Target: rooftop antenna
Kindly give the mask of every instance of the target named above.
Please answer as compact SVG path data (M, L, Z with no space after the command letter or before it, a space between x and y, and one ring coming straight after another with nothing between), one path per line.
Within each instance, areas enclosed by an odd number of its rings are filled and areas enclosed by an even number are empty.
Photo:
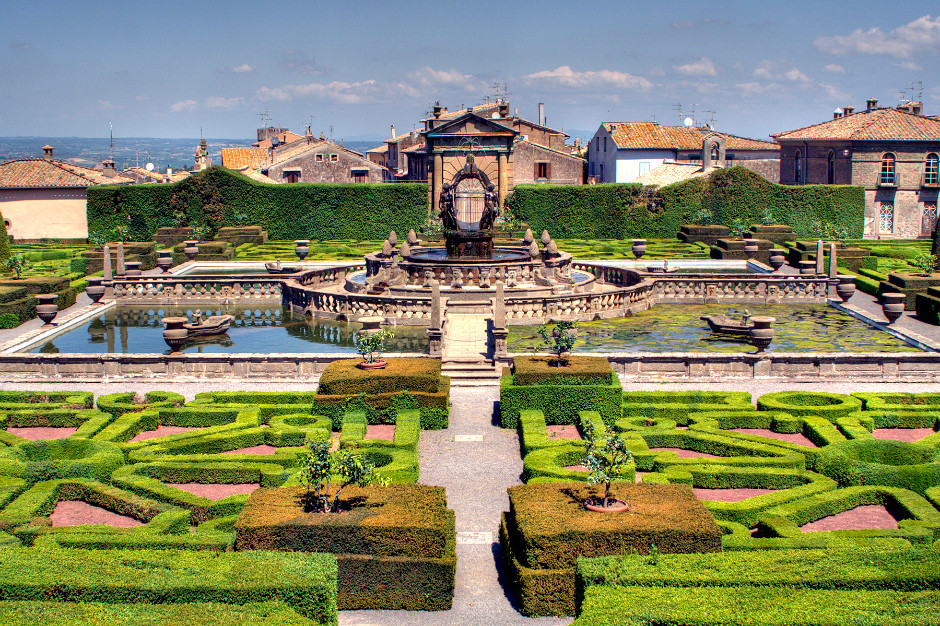
M493 94L495 101L500 102L508 102L508 96L511 95L508 89L507 83L494 82L492 86L493 90Z
M262 113L255 114L261 117L262 128L267 128L270 124L270 119L269 110L265 109Z
M314 115L310 115L309 118L309 122L306 126L306 130L307 132L312 134L312 124L315 117Z
M716 127L716 111L712 110L706 110L703 112L710 115L707 121L710 128L713 129Z

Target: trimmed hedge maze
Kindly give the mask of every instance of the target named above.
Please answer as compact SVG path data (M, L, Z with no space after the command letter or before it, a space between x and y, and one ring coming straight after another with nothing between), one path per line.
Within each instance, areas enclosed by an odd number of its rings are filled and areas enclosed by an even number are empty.
M880 572L881 557L893 562L892 550L914 555L919 561L940 547L940 394L874 393L843 394L796 392L768 393L755 399L743 392L660 391L620 393L620 414L610 420L607 398L593 406L579 405L579 416L602 428L605 423L621 435L632 454L630 470L614 490L630 503L633 479L647 486L681 486L690 497L694 494L720 527L722 558L740 571L738 583L705 581L713 566L690 565L696 558L711 563L710 556L673 555L657 541L655 551L634 537L606 543L609 555L642 555L580 560L577 577L574 563L545 562L547 535L520 521L517 499L511 492L511 511L505 514L501 534L504 557L525 615L574 615L576 599L584 603L577 624L665 624L712 623L744 624L873 623L928 624L940 605L937 580L905 589L888 580L868 584L842 579L821 592L816 584L800 583L801 590L787 590L787 601L771 615L752 611L767 604L759 599L781 593L762 586L784 586L801 572L796 564L772 573L782 577L765 583L753 579L766 569L746 559L811 558L820 551L835 551L859 562L872 553L870 565ZM543 402L514 404L522 457L524 488L554 488L553 494L573 494L590 475L582 463L584 445L574 419L544 409ZM646 572L653 562L686 563L688 582L660 582L661 572L629 581L629 572ZM568 527L569 558L598 556L589 533ZM829 599L872 603L870 613L848 605L833 606ZM623 513L624 533L637 526L640 512ZM560 507L543 494L539 502L551 510ZM703 542L684 552L708 550ZM527 391L535 395L540 384L532 383ZM891 588L908 595L891 596ZM818 615L813 608L828 607Z
M420 475L417 448L423 424L439 427L447 423L449 387L440 377L438 361L432 392L390 393L387 399L363 392L323 404L317 394L209 392L188 403L179 394L164 392L107 394L94 399L90 393L0 393L0 618L41 623L66 613L118 623L134 623L142 614L134 603L166 602L147 616L186 621L211 612L215 616L204 623L235 624L253 620L276 624L335 623L337 608L446 610L452 601L456 559L453 511L447 510L443 489L414 485ZM314 546L259 545L238 544L238 522L251 498L297 490L299 463L307 442L325 439L370 459L390 485L376 490L378 499L365 517L352 510L353 528L344 535L330 534ZM349 538L384 505L388 510L381 523L392 533L397 529L406 552L373 555L350 548ZM419 510L434 511L440 541L416 541L400 508L389 508L383 494L398 493ZM210 553L227 560L214 565L197 555ZM168 569L163 582L146 578ZM71 571L90 572L71 581ZM191 584L202 575L208 583ZM294 573L281 577L279 567Z

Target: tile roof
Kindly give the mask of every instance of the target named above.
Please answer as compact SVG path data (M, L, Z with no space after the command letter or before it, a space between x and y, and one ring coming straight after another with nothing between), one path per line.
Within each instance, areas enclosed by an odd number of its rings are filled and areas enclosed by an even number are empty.
M221 152L222 166L231 169L240 169L246 167L250 167L255 168L260 167L266 158L266 150L254 147L240 147L238 148L223 148Z
M655 122L606 122L601 125L608 131L619 149L655 149L700 150L705 136L715 131L705 128L690 128L679 126L662 126ZM726 150L778 150L780 146L775 143L736 136L726 133L716 133L726 138Z
M771 135L778 140L814 140L818 139L860 141L940 141L940 120L934 118L892 108L877 108L870 111L861 111L845 116L797 129L778 133Z
M119 174L112 177L106 176L100 171L54 159L34 158L28 158L8 161L0 164L0 188L70 187L75 188L105 185L126 184L134 181L130 178Z
M700 163L689 164L681 163L664 163L637 178L631 182L645 185L658 186L663 186L676 183L693 178L704 176L704 172Z

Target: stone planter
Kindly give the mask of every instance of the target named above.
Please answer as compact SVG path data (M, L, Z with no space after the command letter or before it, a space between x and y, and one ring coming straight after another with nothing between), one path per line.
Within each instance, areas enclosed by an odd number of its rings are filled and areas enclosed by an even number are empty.
M757 243L750 240L745 240L744 250L745 254L747 260L751 260L755 258L759 250Z
M184 242L184 247L183 252L187 258L191 261L196 259L198 252L197 241L193 240L188 240Z
M805 260L799 262L799 271L800 275L816 276L816 261Z
M365 361L360 362L356 365L361 369L368 370L383 369L387 366L387 362L384 360L376 360L371 362Z
M889 324L894 323L904 313L904 302L906 295L902 293L890 292L882 293L882 304L883 312Z
M645 239L633 239L632 242L632 252L638 261L645 253L647 248Z
M295 240L295 253L300 260L304 260L309 253L309 240Z
M173 265L172 252L168 250L158 251L158 257L156 261L157 266L163 273L167 273Z
M622 500L612 498L608 500L608 507L603 507L603 497L596 497L588 499L583 503L586 510L594 512L607 513L618 513L628 511L629 507L628 503Z
M754 325L749 331L750 343L756 347L758 353L763 352L770 344L774 336L774 331L771 326L775 321L775 317L761 316L753 316L749 321Z
M55 318L58 312L58 305L54 302L58 298L58 294L37 294L34 296L37 301L36 310L37 317L43 321L45 325L51 325L52 320Z
M106 288L103 284L103 278L99 277L88 277L87 279L88 285L85 290L85 292L92 301L93 304L98 304L103 296Z
M846 275L838 275L837 278L839 282L836 286L836 292L843 302L847 302L855 293L854 277Z
M188 322L188 318L184 317L166 317L161 320L166 325L163 334L164 340L170 348L172 354L181 354L181 348L186 342L188 335L188 331L183 325Z
M125 262L125 276L130 277L134 277L141 276L142 272L140 268L141 262Z
M777 249L773 249L769 256L769 264L772 268L775 271L779 270L785 263L785 258L784 251Z

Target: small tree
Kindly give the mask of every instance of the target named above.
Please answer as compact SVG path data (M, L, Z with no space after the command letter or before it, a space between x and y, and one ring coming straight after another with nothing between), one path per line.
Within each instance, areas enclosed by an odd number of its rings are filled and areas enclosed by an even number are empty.
M390 330L381 329L371 333L360 331L355 334L355 342L357 351L362 357L365 362L371 363L375 361L376 357L384 348L384 344L386 340L394 337L394 332Z
M914 259L909 261L909 263L920 270L922 274L929 275L935 271L937 266L938 258L937 256L932 254L922 253Z
M739 239L743 238L744 233L747 231L747 227L745 223L740 219L736 218L737 219L732 220L728 227L731 233L735 238Z
M588 480L589 484L604 484L604 490L602 506L606 508L611 498L611 485L613 481L621 479L632 456L621 436L608 427L601 442L597 440L594 424L589 420L581 418L581 427L585 441L585 454L581 462L591 471Z
M306 512L335 513L340 512L340 495L344 488L352 484L363 487L373 484L386 485L387 481L376 472L375 465L360 453L354 453L347 450L331 452L331 439L310 441L306 452L301 456L300 477L302 483L307 489L304 501Z
M5 263L5 267L15 273L15 279L19 280L22 272L32 267L24 254L12 255Z
M577 334L575 328L575 322L561 320L556 323L553 329L549 331L547 325L541 325L538 329L538 335L543 338L543 343L551 353L556 355L556 366L567 365L566 355L569 354L576 340Z

